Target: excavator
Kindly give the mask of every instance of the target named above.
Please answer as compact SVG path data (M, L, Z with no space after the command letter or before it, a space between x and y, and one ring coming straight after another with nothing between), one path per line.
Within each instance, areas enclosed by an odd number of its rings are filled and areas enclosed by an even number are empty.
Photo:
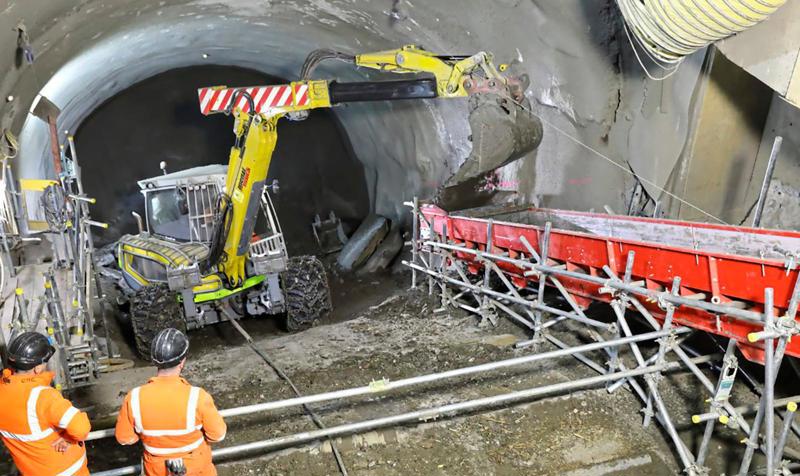
M122 237L117 244L118 265L127 284L133 289L130 316L138 350L143 357L149 357L150 340L163 328L195 329L214 323L249 316L284 315L286 330L297 331L310 327L331 310L331 299L323 264L314 256L288 257L283 236L269 193L278 185L266 183L280 119L302 120L313 110L353 102L468 98L474 150L448 183L453 184L474 178L520 158L537 147L542 138L542 123L531 113L524 93L528 86L527 75L513 75L508 64L494 65L492 55L482 52L469 56L442 56L411 45L396 49L352 56L332 50L317 50L308 56L301 73L301 80L282 85L230 88L222 86L198 89L200 112L205 115L220 113L233 115L235 140L227 165L204 166L162 175L138 182L145 199L146 220L136 214L140 233ZM406 75L408 79L376 81L343 82L309 79L317 65L328 58L389 74ZM255 234L259 216L263 216L262 232Z

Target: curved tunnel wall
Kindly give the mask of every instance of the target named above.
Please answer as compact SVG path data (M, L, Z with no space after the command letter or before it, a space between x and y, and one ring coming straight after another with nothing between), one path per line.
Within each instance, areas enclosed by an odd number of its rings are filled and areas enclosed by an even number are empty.
M686 142L690 101L700 64L683 67L665 94L647 94L653 88L639 71L620 35L619 18L613 1L463 0L456 2L408 2L404 0L276 0L266 1L232 0L157 1L85 0L77 7L65 0L53 0L37 10L27 2L13 1L2 20L25 18L38 55L34 65L13 69L0 84L3 95L14 94L15 100L4 104L1 124L22 131L23 155L17 168L23 176L44 174L45 125L29 119L23 129L27 108L39 88L63 109L60 128L74 130L99 104L138 81L171 69L207 63L236 66L294 80L306 54L317 47L330 47L350 52L376 51L410 43L447 53L495 52L497 61L517 60L533 80L529 93L535 112L545 119L545 138L538 152L500 172L502 186L518 192L517 200L534 200L546 206L599 210L605 204L621 210L626 186L631 183L623 157L630 157L632 166L661 185L668 177L658 175L676 161ZM418 103L362 104L334 110L364 168L373 211L395 217L405 212L402 202L417 194L428 197L470 152L464 101L426 101ZM336 63L320 66L315 76L344 79L379 78L382 74L356 71ZM0 63L14 64L10 51L1 51ZM606 160L577 143L574 138L603 154Z

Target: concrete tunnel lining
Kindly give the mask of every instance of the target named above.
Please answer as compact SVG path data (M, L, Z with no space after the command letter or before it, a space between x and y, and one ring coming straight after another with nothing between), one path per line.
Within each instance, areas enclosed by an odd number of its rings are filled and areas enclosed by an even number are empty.
M669 86L673 95L669 104L663 104L663 94L648 94L649 85L624 42L613 2L559 2L504 0L497 5L471 0L455 10L442 3L423 4L391 0L370 1L336 0L275 0L261 4L239 0L158 2L108 0L69 4L49 4L47 9L28 11L28 6L13 2L7 10L28 17L37 57L34 65L13 70L0 84L3 94L14 94L15 100L4 108L3 125L19 131L27 108L39 89L38 79L54 75L43 91L65 110L61 128L74 129L93 108L132 83L166 70L198 64L235 65L290 79L294 79L307 52L324 45L350 52L375 51L410 43L446 53L493 52L498 62L519 60L531 79L529 94L536 113L565 132L621 164L627 158L638 172L663 187L687 140L690 103L700 64L686 65ZM401 203L415 195L428 196L470 152L464 101L442 101L357 105L334 109L368 175L373 210L395 218L407 212ZM599 209L605 204L621 210L626 189L634 182L628 174L546 125L544 140L538 151L500 171L501 183L516 191L519 200L560 208ZM45 126L29 123L23 134L22 175L41 172ZM323 64L315 76L349 80L379 76L333 64Z
M54 75L40 92L62 108L58 129L74 131L99 106L132 85L162 72L184 67L209 64L245 67L277 76L295 79L306 54L321 44L330 44L332 33L321 28L314 30L314 36L325 38L315 44L292 32L290 28L259 28L249 35L249 41L261 46L257 49L241 48L241 19L215 17L212 21L201 14L177 21L165 18L157 24L141 21L107 38L69 62ZM466 128L466 120L459 117L464 104L443 108L438 105L368 104L335 109L352 144L355 154L365 165L372 210L396 218L402 214L401 203L416 193L432 190L448 173L448 163L467 153L446 153L445 139L450 128ZM52 173L47 155L47 135L45 123L29 115L21 132L22 150L19 173L21 177L48 176ZM336 76L350 81L367 76L338 65L333 65L334 74L324 65L317 72L317 77ZM378 42L374 33L362 29L358 35L367 37L365 42ZM136 124L131 124L131 133L136 134ZM440 177L424 181L421 177ZM428 157L438 152L441 157ZM223 163L228 157L219 157Z

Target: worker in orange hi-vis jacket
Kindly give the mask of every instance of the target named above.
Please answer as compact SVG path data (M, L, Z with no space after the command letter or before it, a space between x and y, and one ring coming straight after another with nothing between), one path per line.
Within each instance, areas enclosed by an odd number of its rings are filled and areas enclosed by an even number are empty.
M212 462L210 443L222 441L226 433L226 425L214 404L212 397L203 389L191 386L180 374L185 364L189 345L187 337L179 329L163 329L151 343L151 356L159 372L145 384L132 390L126 397L119 413L115 433L117 441L123 445L131 445L141 440L144 448L143 473L148 476L167 476L178 475L201 476L215 476L217 472Z
M89 476L87 465L86 450L83 443L90 431L90 423L86 414L79 411L51 385L54 373L46 371L46 364L56 351L45 336L36 332L25 332L13 338L8 347L8 369L4 369L0 381L0 435L22 476Z

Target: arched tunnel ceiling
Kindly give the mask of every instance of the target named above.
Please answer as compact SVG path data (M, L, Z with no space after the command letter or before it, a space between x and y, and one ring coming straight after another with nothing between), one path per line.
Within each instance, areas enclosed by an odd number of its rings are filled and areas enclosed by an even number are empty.
M689 102L699 67L684 68L672 86L675 94L646 94L647 85L619 35L619 18L613 2L524 0L413 2L406 0L229 0L159 1L88 0L75 7L68 1L31 2L11 1L2 16L4 41L18 19L25 19L37 54L35 65L13 68L0 85L4 96L13 95L15 100L4 104L2 124L19 132L28 108L39 88L63 110L59 128L73 130L99 104L136 82L165 70L205 63L239 66L290 79L296 78L305 55L315 48L329 47L351 52L375 51L413 42L433 51L448 53L494 52L498 61L519 60L532 78L530 94L537 113L558 128L545 127L545 139L537 154L507 167L501 176L525 200L541 198L544 205L584 209L621 205L627 178L623 157L630 158L642 174L663 183L686 142ZM415 194L429 195L470 152L464 101L354 105L336 110L358 157L366 166L374 210L392 216L402 213L402 202ZM43 124L32 118L21 135L23 150L18 170L22 176L41 175L46 137ZM315 76L355 80L369 75L334 64L320 66ZM616 167L566 136L570 135L623 165ZM13 47L0 52L0 61L13 65ZM629 139L631 128L639 129L636 142Z

